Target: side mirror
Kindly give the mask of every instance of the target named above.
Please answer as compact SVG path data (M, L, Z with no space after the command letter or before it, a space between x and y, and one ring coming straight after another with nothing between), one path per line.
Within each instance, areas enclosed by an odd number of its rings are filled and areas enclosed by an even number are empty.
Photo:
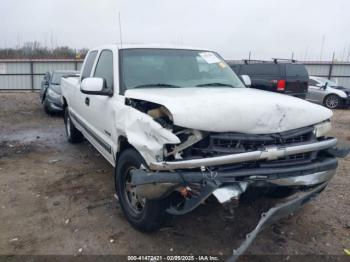
M252 83L251 82L251 78L247 75L241 75L241 78L246 86L249 87L251 87Z
M110 96L113 94L112 91L107 88L105 79L100 78L85 78L81 83L81 92L85 94L96 95L106 96Z

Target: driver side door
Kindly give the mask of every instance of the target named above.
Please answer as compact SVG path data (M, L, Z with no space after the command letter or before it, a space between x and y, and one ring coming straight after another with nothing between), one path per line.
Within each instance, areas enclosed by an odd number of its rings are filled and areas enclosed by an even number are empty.
M325 90L321 87L320 87L318 82L312 79L310 79L309 82L309 87L307 95L306 100L316 103L321 104L323 103L323 98L325 94Z
M108 161L114 166L113 147L113 142L112 138L114 118L113 111L113 96L95 95L87 95L85 101L85 110L84 114L87 124L88 132L93 144ZM103 79L108 90L114 90L114 66L113 51L108 49L103 49L98 55L96 64L91 75L95 78L101 78Z

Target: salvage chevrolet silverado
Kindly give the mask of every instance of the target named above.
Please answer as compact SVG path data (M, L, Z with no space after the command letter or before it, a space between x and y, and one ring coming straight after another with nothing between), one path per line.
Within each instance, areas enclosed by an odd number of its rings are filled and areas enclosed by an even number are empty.
M193 210L209 197L214 196L221 203L236 201L249 190L265 187L272 190L281 189L297 197L291 201L265 214L252 237L256 235L262 226L294 210L324 189L337 168L337 138L326 137L331 128L332 112L325 108L297 98L245 87L249 78L243 76L245 85L217 53L205 50L167 47L127 46L108 45L91 50L85 59L80 78L67 78L62 80L62 97L65 110L66 132L70 143L77 143L86 137L115 168L115 185L121 206L129 222L140 231L151 231L159 228L166 212L175 215L185 214ZM246 243L236 253L243 252L252 240L248 238Z

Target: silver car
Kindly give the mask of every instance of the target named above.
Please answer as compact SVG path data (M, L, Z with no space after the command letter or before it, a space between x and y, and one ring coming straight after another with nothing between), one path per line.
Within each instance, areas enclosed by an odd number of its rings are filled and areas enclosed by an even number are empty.
M46 73L43 80L41 84L40 99L44 107L45 112L49 114L58 113L63 112L61 97L61 78L65 76L79 76L79 71L57 70L55 71Z
M325 78L320 77L310 76L308 93L306 99L307 100L314 103L321 104L328 108L333 109L344 107L349 107L350 103L350 89L340 86L335 82Z

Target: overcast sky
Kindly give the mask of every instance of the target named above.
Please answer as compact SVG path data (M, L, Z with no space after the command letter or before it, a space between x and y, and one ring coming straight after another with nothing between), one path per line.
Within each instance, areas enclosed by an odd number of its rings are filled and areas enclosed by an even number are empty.
M0 47L14 47L19 43L36 40L47 46L56 45L67 45L75 48L90 47L107 43L119 42L118 12L121 12L123 38L123 42L152 43L166 43L204 47L218 51L227 59L238 59L247 58L250 50L253 58L290 57L294 51L296 59L320 60L322 44L324 37L323 60L330 60L335 49L337 59L347 59L350 55L350 0L215 0L85 0L0 0Z

